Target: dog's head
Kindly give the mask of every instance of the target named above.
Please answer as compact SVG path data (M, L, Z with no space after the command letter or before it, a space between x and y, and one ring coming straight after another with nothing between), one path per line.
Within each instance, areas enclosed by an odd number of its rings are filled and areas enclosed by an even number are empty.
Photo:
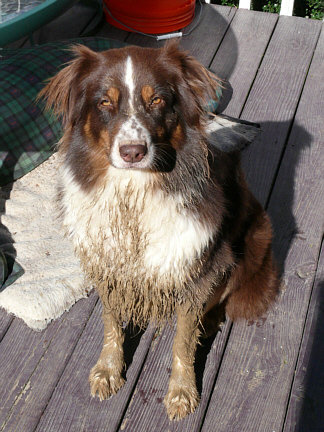
M47 107L53 106L56 112L62 115L66 131L62 146L69 160L78 176L83 176L82 181L91 185L102 176L109 165L122 169L138 169L153 171L166 170L170 168L170 160L174 160L176 152L185 151L189 130L201 129L204 115L204 107L209 98L215 98L215 92L218 82L204 67L188 54L178 49L177 43L170 43L160 49L129 47L97 53L83 46L74 47L75 58L51 80L42 91L40 96L47 98Z

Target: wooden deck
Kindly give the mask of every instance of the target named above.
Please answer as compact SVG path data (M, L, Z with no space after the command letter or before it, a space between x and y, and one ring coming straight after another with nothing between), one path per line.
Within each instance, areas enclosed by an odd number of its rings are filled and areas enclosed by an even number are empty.
M294 17L287 17L206 4L201 24L191 35L183 38L181 45L222 78L229 82L223 105L225 114L262 123L263 137L243 153L244 168L251 188L270 214L275 232L274 251L282 272L283 290L277 303L265 321L233 324L227 321L216 337L203 342L197 353L196 369L201 402L196 412L179 422L169 422L163 405L171 364L172 329L168 326L158 335L150 328L143 334L127 334L127 383L117 396L103 402L90 398L88 374L100 351L103 332L100 315L101 307L95 294L81 301L42 332L33 332L19 320L0 310L0 431L37 432L82 431L177 432L296 432L324 432L324 249L322 244L324 211L324 30L321 22ZM63 16L37 33L34 38L39 42L77 36L89 18L89 9L77 5ZM105 24L97 34L140 45L159 45L155 40L115 29Z

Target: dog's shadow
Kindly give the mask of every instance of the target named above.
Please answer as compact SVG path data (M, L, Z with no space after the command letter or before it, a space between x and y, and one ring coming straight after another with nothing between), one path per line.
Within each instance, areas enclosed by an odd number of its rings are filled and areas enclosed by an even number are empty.
M145 331L145 330L133 325L129 324L124 330L124 335L125 337L123 347L124 345L124 359L125 365L123 378L126 379L126 373L133 361L135 353L140 344L141 339Z

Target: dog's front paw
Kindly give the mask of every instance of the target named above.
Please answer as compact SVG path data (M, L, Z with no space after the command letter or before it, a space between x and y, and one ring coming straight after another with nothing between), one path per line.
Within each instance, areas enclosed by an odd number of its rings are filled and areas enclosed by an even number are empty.
M164 399L164 403L166 407L168 415L171 420L179 420L183 418L190 413L194 412L199 403L199 396L197 391L195 387L189 388L180 387L176 388L170 389Z
M91 393L93 397L97 395L101 401L108 398L113 395L117 393L118 391L123 385L125 381L120 374L115 372L109 368L104 368L100 365L96 364L92 369L89 377Z

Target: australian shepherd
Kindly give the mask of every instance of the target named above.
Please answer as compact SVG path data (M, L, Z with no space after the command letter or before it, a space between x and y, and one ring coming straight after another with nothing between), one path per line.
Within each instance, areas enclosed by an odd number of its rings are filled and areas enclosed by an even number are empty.
M158 326L176 314L177 325L173 348L173 360L169 386L164 402L170 419L179 419L194 411L199 401L194 371L195 350L200 335L218 322L217 311L219 304L223 305L230 319L253 319L264 314L277 295L278 282L272 259L270 222L264 210L248 189L240 167L240 158L236 143L249 139L249 133L225 118L208 114L205 107L209 99L213 99L219 83L203 66L187 53L180 50L175 42L160 49L142 48L133 46L97 53L83 46L74 47L74 59L49 82L41 94L63 119L64 135L59 144L61 167L59 175L59 199L63 225L90 282L96 287L103 305L104 339L102 351L90 374L91 394L106 400L123 386L123 324L131 322L142 327L153 321Z

